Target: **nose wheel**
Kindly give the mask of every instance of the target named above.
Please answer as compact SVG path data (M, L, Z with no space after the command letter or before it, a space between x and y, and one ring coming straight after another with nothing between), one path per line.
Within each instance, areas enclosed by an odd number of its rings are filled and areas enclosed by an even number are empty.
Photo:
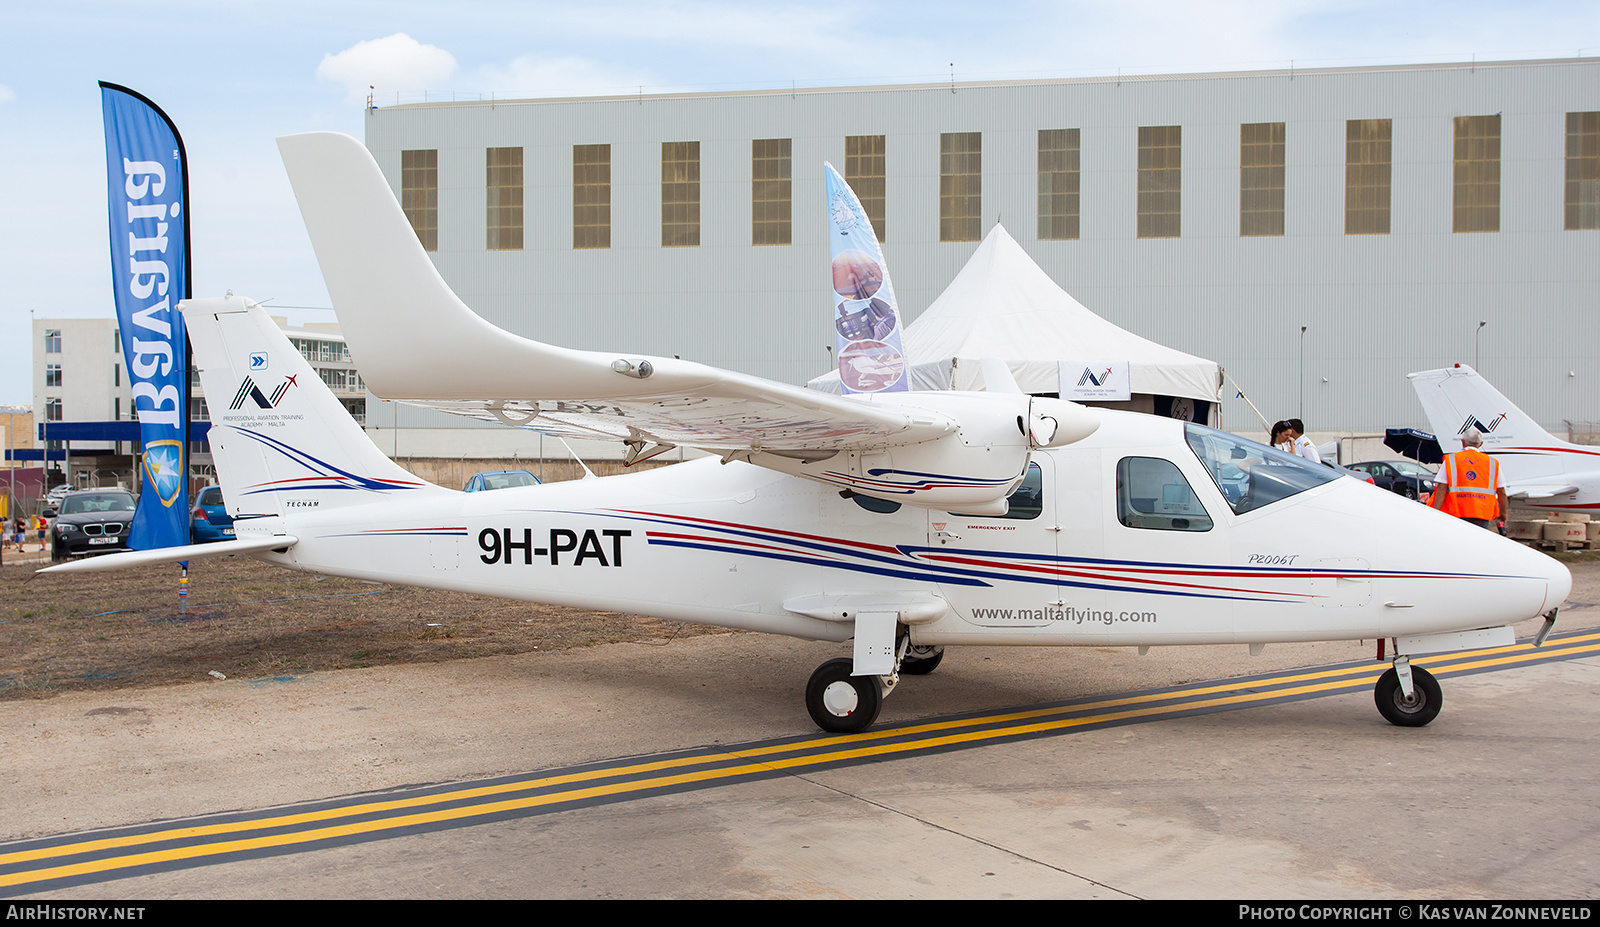
M1377 708L1385 719L1398 726L1415 727L1425 726L1437 717L1442 707L1441 688L1433 675L1420 667L1398 666L1385 671L1376 684L1374 695ZM1408 671L1411 692L1407 693L1399 669Z

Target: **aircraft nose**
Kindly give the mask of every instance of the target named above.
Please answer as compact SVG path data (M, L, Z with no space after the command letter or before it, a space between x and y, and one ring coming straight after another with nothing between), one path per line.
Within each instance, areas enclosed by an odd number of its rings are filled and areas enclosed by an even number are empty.
M1547 594L1544 609L1546 611L1564 603L1571 591L1572 585L1572 578L1570 570L1567 566L1552 558L1546 557L1546 570Z

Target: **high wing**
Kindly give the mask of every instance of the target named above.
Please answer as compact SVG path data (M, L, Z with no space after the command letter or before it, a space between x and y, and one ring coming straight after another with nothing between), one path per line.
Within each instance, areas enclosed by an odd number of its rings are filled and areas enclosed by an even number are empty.
M481 319L452 292L428 258L374 159L356 139L330 132L281 137L278 144L349 347L370 391L381 397L565 436L614 439L630 444L629 463L675 445L695 447L881 498L968 512L1004 512L1006 495L1021 481L1032 448L1061 446L1093 433L1100 419L1078 404L1051 398L979 393L884 393L845 398L676 359L567 349L511 334Z
M678 359L573 350L520 337L484 321L453 293L429 260L370 152L352 137L333 133L310 133L279 138L279 146L345 336L368 388L385 398L572 437L649 441L717 450L829 451L855 447L915 444L954 433L957 423L938 412L899 409L825 394Z

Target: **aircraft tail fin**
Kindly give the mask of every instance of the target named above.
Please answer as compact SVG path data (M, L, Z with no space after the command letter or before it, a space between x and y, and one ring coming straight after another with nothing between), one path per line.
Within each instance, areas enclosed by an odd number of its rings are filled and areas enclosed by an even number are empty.
M1443 450L1448 454L1461 449L1461 437L1474 427L1482 434L1484 449L1567 444L1550 434L1469 366L1463 364L1452 367L1413 373L1408 375Z
M379 497L446 491L408 473L380 452L312 367L259 305L237 297L222 299L190 299L181 303L212 421L209 439L228 510L237 518L292 515L299 510L329 508L371 501Z

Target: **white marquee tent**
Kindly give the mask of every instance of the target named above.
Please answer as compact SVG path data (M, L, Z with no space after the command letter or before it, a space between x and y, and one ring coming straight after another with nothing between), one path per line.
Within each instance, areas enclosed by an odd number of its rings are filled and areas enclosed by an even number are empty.
M912 389L982 389L980 361L985 358L1004 359L1021 390L1028 393L1058 393L1067 399L1077 380L1063 385L1064 362L1098 368L1110 363L1126 363L1131 402L1103 404L1157 412L1155 396L1217 403L1221 399L1222 369L1217 363L1158 344L1124 330L1093 313L1058 286L998 223L944 292L914 323L906 326L902 342L911 365ZM840 393L836 371L809 381L810 388Z

